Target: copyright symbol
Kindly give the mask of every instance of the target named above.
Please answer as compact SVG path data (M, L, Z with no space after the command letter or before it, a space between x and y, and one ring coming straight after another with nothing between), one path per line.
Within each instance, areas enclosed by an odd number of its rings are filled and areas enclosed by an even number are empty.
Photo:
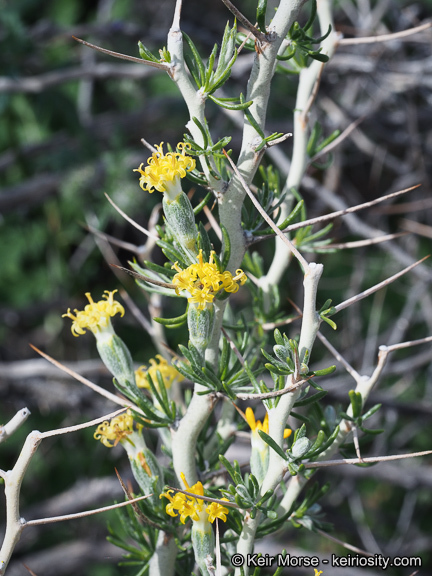
M244 562L244 558L242 554L234 554L231 558L231 563L234 567L238 567L243 566Z

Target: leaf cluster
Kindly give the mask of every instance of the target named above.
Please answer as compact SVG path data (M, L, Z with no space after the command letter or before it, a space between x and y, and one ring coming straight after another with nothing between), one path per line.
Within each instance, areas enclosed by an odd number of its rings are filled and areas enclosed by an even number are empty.
M350 404L352 412L352 416L344 412L339 413L344 419L352 423L366 434L376 435L382 433L384 429L369 429L364 426L364 422L371 417L381 408L381 404L377 404L370 408L366 413L362 414L363 408L363 401L361 393L350 390L349 392Z
M327 437L326 433L322 430L319 431L314 443L306 437L306 427L304 423L302 426L295 431L291 446L285 451L267 434L261 430L258 432L261 437L281 458L287 462L287 468L291 475L294 476L305 471L303 460L315 460L319 455L330 447L336 439L339 432L339 426L336 427L331 435Z
M234 483L229 485L228 490L220 490L231 502L235 502L240 509L248 510L251 518L255 518L259 510L267 517L274 520L277 516L275 511L271 509L272 498L274 494L274 490L269 490L261 497L258 481L253 474L246 473L243 478L238 462L234 461L233 466L223 455L219 455L219 459L225 467L233 482ZM266 507L263 505L269 501Z

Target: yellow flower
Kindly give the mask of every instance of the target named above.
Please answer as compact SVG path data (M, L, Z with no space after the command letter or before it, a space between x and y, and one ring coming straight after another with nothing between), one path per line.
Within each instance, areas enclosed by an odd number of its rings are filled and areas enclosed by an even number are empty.
M112 418L110 422L106 421L99 425L94 435L94 438L101 441L105 446L110 448L125 440L128 440L128 436L133 433L133 416L128 412Z
M251 407L247 407L245 413L246 420L250 427L252 431L253 437L262 441L261 437L259 436L258 431L260 430L268 434L269 430L268 413L266 413L263 423L262 424L260 420L256 420L254 413ZM284 439L288 438L291 435L292 431L286 428L284 431Z
M204 310L207 303L211 304L219 291L224 290L230 293L237 292L239 288L238 281L242 286L246 281L247 277L241 269L236 270L236 275L234 278L228 270L220 273L214 261L214 251L211 252L209 262L203 262L202 250L201 249L197 258L198 262L183 270L179 267L177 261L172 267L178 272L173 278L172 283L176 286L175 291L179 295L181 291L187 291L190 295L187 302L197 304L199 309Z
M180 183L180 179L185 177L187 172L193 170L196 164L195 160L189 156L186 156L186 151L191 148L189 144L179 143L176 148L181 152L168 152L164 155L163 148L163 141L159 146L156 145L157 152L153 153L151 158L147 160L148 165L143 169L143 162L139 168L134 170L140 173L140 185L142 189L152 193L155 189L161 192L168 192L174 188L177 193L181 192Z
M173 517L180 515L180 520L183 525L189 516L196 523L201 520L200 514L203 508L203 499L196 498L177 492L172 497L173 490L167 490L167 492L161 494L159 498L166 497L169 501L166 507L166 513ZM226 515L230 511L220 503L213 502L204 510L208 515L208 520L212 523L217 517L226 522ZM186 491L199 497L204 495L204 489L202 483L198 482L192 486L188 485L183 472L180 476ZM223 501L229 501L224 498Z
M74 315L69 308L67 313L62 315L62 317L68 317L73 320L71 331L74 336L85 334L87 328L96 334L104 330L112 331L110 318L119 313L123 316L125 311L122 305L118 302L114 300L114 295L117 290L110 292L104 290L103 300L94 303L90 293L85 293L89 302L82 311L74 310Z
M150 359L150 367L142 366L137 370L135 372L137 387L150 389L147 378L148 373L156 387L159 388L157 374L158 370L161 373L166 389L170 389L174 380L182 381L184 379L177 370L172 366L160 355L156 355L157 363L155 359Z
M216 518L218 518L225 522L226 522L226 516L229 512L228 508L225 507L219 503L215 502L211 502L206 508L205 512L206 511L208 515L208 519L210 523L213 523ZM228 501L228 499L222 498L223 501Z

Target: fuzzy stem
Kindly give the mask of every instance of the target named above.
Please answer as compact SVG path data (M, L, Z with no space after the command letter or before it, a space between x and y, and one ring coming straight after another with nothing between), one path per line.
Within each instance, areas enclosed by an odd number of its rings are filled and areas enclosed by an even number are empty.
M19 499L22 482L27 469L42 439L40 432L34 431L28 435L21 452L13 469L2 474L5 484L6 510L6 529L3 544L0 551L0 575L4 574L11 557L13 551L20 538L22 530L25 526L25 520L20 517L19 506Z
M177 548L174 537L165 533L166 532L161 531L159 533L155 552L150 561L149 568L149 574L152 576L170 576L174 574L175 570L175 564L177 553Z
M293 188L298 189L300 185L307 166L308 159L306 150L309 136L307 116L303 115L322 70L322 64L314 59L309 67L302 70L300 74L294 115L293 150L291 165L284 189L287 194L286 201L282 206L280 220L285 219L291 211L292 199L289 191ZM291 259L291 253L280 240L276 238L275 245L275 255L267 274L260 279L260 285L264 292L267 307L270 307L270 287L279 283ZM317 12L320 24L321 34L326 33L330 24L334 30L331 8L331 0L319 0L317 8ZM339 35L333 31L322 43L323 53L331 57L336 49Z

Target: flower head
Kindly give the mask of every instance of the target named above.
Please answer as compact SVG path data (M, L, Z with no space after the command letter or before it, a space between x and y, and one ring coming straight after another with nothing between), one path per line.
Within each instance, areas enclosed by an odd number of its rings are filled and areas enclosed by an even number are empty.
M123 316L125 311L122 305L118 302L114 300L114 295L117 290L111 291L104 291L103 299L98 302L94 302L90 293L85 293L89 302L81 312L75 309L73 314L70 309L61 317L68 317L73 320L71 331L74 336L85 334L87 328L96 334L105 330L112 331L110 318L119 313Z
M105 446L110 448L117 445L120 442L127 441L129 436L133 433L133 425L134 421L132 415L128 412L112 418L110 422L106 421L99 425L94 435L94 438L101 441Z
M260 430L268 434L269 430L268 413L266 413L265 417L262 424L260 420L256 420L254 413L251 407L247 407L245 412L245 416L246 420L250 427L252 431L252 442L253 446L259 449L267 449L268 445L263 441L258 432ZM292 432L290 429L286 428L284 431L284 438L288 438Z
M160 372L167 390L171 387L174 380L180 381L184 379L177 370L172 366L160 355L156 355L157 362L154 358L150 359L150 367L144 366L139 367L135 372L137 386L141 388L150 388L147 378L148 374L151 378L157 389L159 387L158 383L157 372Z
M216 518L218 518L225 522L227 518L225 517L229 512L228 508L225 507L221 504L217 502L212 502L206 507L206 511L208 515L208 519L210 523L213 523ZM220 500L229 501L225 497Z
M161 494L159 498L166 497L169 501L166 507L166 513L173 517L180 515L180 520L183 525L189 516L196 523L203 519L201 515L203 508L203 500L199 498L195 498L182 493L171 490L167 490L167 492ZM217 517L226 522L226 515L229 511L226 507L213 501L205 510L208 515L208 520L211 524ZM192 486L188 485L183 472L180 476L186 491L199 497L204 495L204 489L202 483L198 482ZM224 497L222 500L227 501ZM174 496L170 495L174 493Z
M143 162L139 168L134 170L140 173L140 185L142 189L152 193L155 189L161 192L168 192L174 188L177 193L181 192L180 179L185 177L186 173L194 169L196 164L195 160L189 156L186 156L186 151L191 148L189 144L181 143L177 144L177 152L168 152L164 155L163 148L163 142L156 146L157 151L147 160L148 165L143 169Z
M240 269L236 270L236 276L233 277L229 271L225 271L220 273L217 266L214 262L214 256L215 252L211 251L209 262L204 262L201 249L197 257L198 262L183 270L179 267L177 261L172 267L178 272L173 278L172 282L176 287L176 293L180 295L180 291L187 291L190 295L187 302L191 303L195 303L199 309L204 310L207 303L211 304L219 291L223 290L229 293L237 292L239 288L239 282L242 286L246 281L246 274Z

